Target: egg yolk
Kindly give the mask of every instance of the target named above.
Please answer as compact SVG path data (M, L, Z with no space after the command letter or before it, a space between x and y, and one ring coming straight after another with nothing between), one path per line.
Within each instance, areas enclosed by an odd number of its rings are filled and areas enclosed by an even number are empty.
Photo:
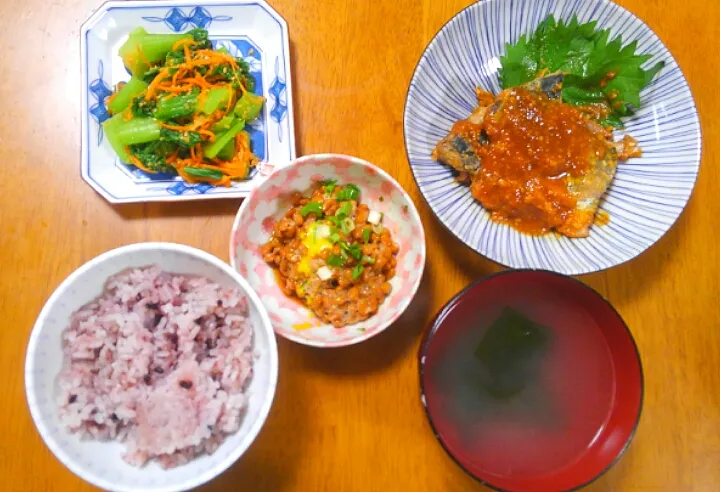
M329 227L325 224L319 224L314 221L307 229L302 240L302 244L307 248L307 253L303 256L298 264L298 272L303 273L309 276L312 273L310 265L311 260L319 256L324 250L332 248L332 244L328 238L329 234Z

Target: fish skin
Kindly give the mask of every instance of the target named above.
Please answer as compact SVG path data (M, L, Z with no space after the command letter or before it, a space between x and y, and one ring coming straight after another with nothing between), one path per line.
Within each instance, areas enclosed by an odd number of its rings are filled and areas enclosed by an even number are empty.
M568 190L577 198L577 206L568 216L563 224L555 230L559 233L571 238L580 238L588 236L601 200L613 179L617 168L618 158L618 145L608 141L608 151L604 157L596 161L585 175L569 179ZM451 132L439 142L432 154L433 159L453 168L462 175L471 179L479 170L482 165L482 159L475 153L473 144L460 135ZM556 73L534 80L524 86L532 92L543 92L551 99L561 98L563 77L563 73ZM502 91L491 106L478 106L466 120L475 124L480 124L489 110L493 114L501 110L503 95ZM597 123L589 121L594 133L605 133L605 129ZM488 145L490 140L481 138L480 145Z
M433 159L451 167L460 173L466 173L471 176L477 173L482 164L482 160L473 149L473 144L460 135L455 135L452 131L439 142L432 154ZM545 92L552 100L561 96L563 73L556 73L534 80L524 86L532 92ZM465 121L475 124L481 124L488 110L493 114L499 110L502 102L502 92L491 106L477 106ZM481 137L480 145L486 145L490 141Z

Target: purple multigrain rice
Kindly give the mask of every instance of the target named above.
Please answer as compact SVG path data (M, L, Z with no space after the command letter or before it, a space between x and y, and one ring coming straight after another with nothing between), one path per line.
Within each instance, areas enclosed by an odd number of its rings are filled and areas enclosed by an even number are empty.
M60 417L69 430L84 437L122 440L127 446L125 461L140 467L153 458L166 468L182 465L200 454L214 452L226 437L239 429L247 404L246 390L252 375L253 349L253 330L248 315L247 300L235 289L225 289L204 278L165 273L157 265L120 272L108 280L102 295L73 314L70 325L63 334L64 366L58 378Z

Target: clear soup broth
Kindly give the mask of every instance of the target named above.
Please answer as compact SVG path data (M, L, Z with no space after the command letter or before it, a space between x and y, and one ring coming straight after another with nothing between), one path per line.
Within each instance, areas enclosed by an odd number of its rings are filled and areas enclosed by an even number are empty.
M611 413L615 391L615 377L613 363L606 338L598 324L585 308L561 288L541 288L529 282L526 286L513 285L511 290L500 285L484 291L469 302L459 302L448 312L424 353L423 387L427 406L434 428L453 455L490 475L528 478L556 471L580 458L603 431ZM528 320L540 325L543 331L542 342L520 354L516 354L495 369L505 390L499 394L492 385L493 377L477 351L490 329L507 308L512 308ZM503 347L490 347L496 352Z

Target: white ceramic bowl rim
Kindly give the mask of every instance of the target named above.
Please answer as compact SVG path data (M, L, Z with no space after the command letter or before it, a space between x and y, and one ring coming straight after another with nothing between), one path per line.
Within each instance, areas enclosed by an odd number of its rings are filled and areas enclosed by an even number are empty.
M267 329L272 326L265 307L247 281L233 268L213 255L193 247L169 242L147 242L127 245L108 251L90 260L71 273L55 290L44 305L33 327L26 352L25 371L25 389L28 406L33 420L43 440L55 456L76 475L97 486L109 490L117 490L117 485L97 478L89 480L83 469L64 450L49 431L37 408L35 393L29 389L35 387L35 375L32 369L32 360L30 356L38 342L43 327L50 311L61 295L78 279L101 263L109 259L121 256L128 252L159 250L173 251L196 257L220 269L240 285L250 302L255 305L262 320L262 327L255 327L259 329ZM249 447L259 433L269 413L275 394L278 376L278 360L277 347L274 331L270 329L268 339L270 345L268 350L271 384L267 391L257 418L248 430L242 445L237 447L227 458L189 481L175 485L153 488L153 492L175 492L194 488L213 479L232 465Z
M424 226L413 200L401 185L387 172L364 159L345 154L333 153L322 153L305 155L275 169L265 182L251 192L250 196L244 199L236 215L232 228L229 246L230 265L237 270L235 245L233 239L235 231L239 229L241 219L256 193L267 183L272 183L275 175L294 165L316 160L329 160L336 159L351 160L361 165L374 169L378 175L389 182L406 196L409 204L408 210L412 219L419 224L422 262L422 270L411 290L411 294L398 309L401 313L405 312L416 295L424 277L426 258L426 246ZM366 333L341 343L334 343L330 344L303 338L281 330L274 330L278 335L300 344L324 348L330 348L350 346L367 340L386 330L395 321L388 321L376 331Z

